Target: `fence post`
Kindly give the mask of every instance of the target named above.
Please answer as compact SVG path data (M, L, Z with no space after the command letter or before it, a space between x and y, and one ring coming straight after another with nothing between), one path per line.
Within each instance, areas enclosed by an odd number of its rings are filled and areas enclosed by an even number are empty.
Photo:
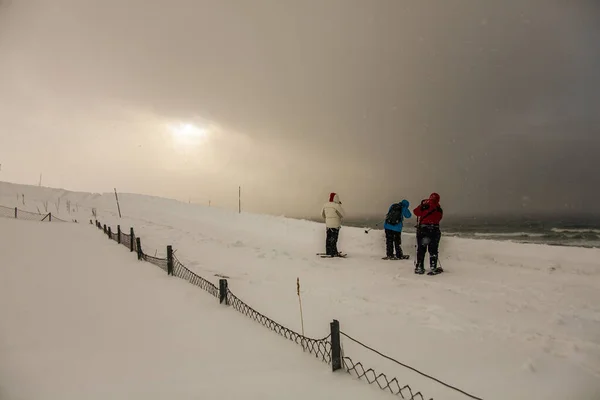
M172 247L173 246L169 245L167 247L167 271L168 275L173 275L174 273L173 268L174 270L173 256L173 252Z
M53 221L52 220L52 215L50 211L49 216L49 222Z
M142 254L143 254L141 246L141 239L138 237L136 237L136 244L137 248L138 260L141 260L142 258Z
M219 296L220 304L230 305L228 303L227 295L228 289L228 283L226 279L220 279L219 282Z
M331 351L332 371L334 372L342 368L341 344L340 335L340 329L338 320L334 320L330 323L331 335Z
M107 232L107 227L105 223L103 226L104 234L107 234L108 230Z
M111 239L112 239L112 230L110 226L108 228L108 238Z
M15 208L15 219L19 218L18 217L18 210L16 206Z
M121 229L119 224L118 226L118 231L117 236L118 236L117 240L118 238L118 243L121 244Z
M134 240L135 238L134 234L134 230L132 226L130 229L130 252L133 252L134 250Z

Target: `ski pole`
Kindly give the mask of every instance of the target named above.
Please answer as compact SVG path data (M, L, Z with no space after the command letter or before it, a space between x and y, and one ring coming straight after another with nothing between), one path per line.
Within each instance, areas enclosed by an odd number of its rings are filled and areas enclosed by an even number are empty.
M366 231L365 229L365 232L367 235L369 231L375 228L372 227L370 229L369 227ZM378 227L379 225L379 223L378 223L373 227Z

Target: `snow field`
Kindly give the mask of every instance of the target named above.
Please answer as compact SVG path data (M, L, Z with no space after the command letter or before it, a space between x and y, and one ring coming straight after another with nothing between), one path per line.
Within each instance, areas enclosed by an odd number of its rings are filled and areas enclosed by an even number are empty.
M269 399L341 398L347 399L387 398L386 394L340 374L332 374L328 366L303 353L300 347L274 334L231 309L221 305L210 295L180 279L170 277L152 264L137 261L125 248L103 238L96 229L85 225L57 224L0 219L0 247L3 258L2 278L0 282L0 313L2 320L0 333L0 399L166 399L231 398Z
M219 274L228 276L229 286L236 295L265 315L298 332L300 328L296 279L300 278L306 336L325 337L332 319L339 320L343 331L388 355L484 399L567 399L598 400L600 393L600 250L475 240L442 237L441 261L447 273L434 277L413 275L413 261L383 261L383 234L373 230L367 235L359 228L341 228L339 248L350 254L348 259L320 259L313 254L323 250L325 234L322 224L270 216L246 214L141 195L120 194L123 219L118 218L113 194L98 195L45 191L37 195L38 188L0 184L0 204L7 205L15 191L28 191L26 198L62 195L80 203L80 221L88 220L91 208L98 208L98 219L114 228L134 226L146 254L164 256L167 244L172 244L184 266L217 284ZM403 368L345 339L343 344L346 355L392 377L434 399L465 399L462 395ZM403 249L414 258L414 237L403 235ZM194 291L201 290L183 282ZM265 330L266 337L275 335Z

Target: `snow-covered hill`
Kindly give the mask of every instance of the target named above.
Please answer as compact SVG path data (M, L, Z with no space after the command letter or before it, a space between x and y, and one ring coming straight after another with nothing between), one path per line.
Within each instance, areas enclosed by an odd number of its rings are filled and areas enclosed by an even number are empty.
M177 257L190 269L216 283L218 274L229 276L229 287L240 297L264 314L293 329L300 330L296 279L300 277L306 336L324 337L332 319L338 319L345 332L386 354L485 399L600 399L600 250L450 238L442 238L441 261L446 273L434 277L414 275L412 261L383 261L384 243L382 232L345 227L341 230L339 248L349 254L348 259L320 259L314 253L323 251L325 234L323 225L314 222L251 214L187 204L171 200L131 194L120 194L122 218L118 216L113 194L89 194L0 183L0 204L35 211L46 199L52 205L59 196L63 205L68 199L75 207L70 216L84 222L91 218L91 209L96 208L99 221L127 229L134 226L146 253L164 255L168 243L177 250ZM435 399L460 399L464 396L403 368L345 339L344 352L368 366L393 376ZM414 237L405 234L403 248L414 257ZM60 206L58 217L69 217L65 206ZM25 193L25 206L17 197L17 193ZM205 293L192 286L189 290Z

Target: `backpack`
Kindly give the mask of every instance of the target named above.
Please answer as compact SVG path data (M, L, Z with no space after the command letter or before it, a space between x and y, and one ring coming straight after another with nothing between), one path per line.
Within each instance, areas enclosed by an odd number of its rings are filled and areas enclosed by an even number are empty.
M385 222L390 225L396 225L401 222L403 221L403 212L402 208L403 208L401 204L394 204L391 208L386 216L386 218Z

